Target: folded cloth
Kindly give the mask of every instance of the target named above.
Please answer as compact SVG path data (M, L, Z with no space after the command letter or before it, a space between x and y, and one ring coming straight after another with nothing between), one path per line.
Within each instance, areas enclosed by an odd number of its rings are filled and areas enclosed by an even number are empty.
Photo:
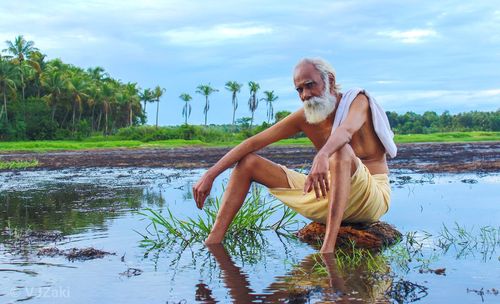
M348 90L343 94L336 113L335 116L332 132L338 127L347 116L350 106L359 93L363 93L366 95L369 101L371 110L374 129L385 149L387 154L393 159L397 153L397 148L393 139L395 134L392 131L386 114L382 108L373 97L370 96L364 89L358 88L354 88Z
M388 174L379 174L371 175L368 169L358 157L357 159L357 168L354 174L351 178L351 188L348 202L343 217L343 222L356 223L360 222L367 223L378 221L380 217L388 211L390 203L390 196L391 192ZM300 214L313 221L326 224L326 219L329 211L328 204L328 197L317 200L314 190L304 195L303 190L307 175L291 170L284 166L281 166L287 177L290 188L269 188L270 193L285 204Z

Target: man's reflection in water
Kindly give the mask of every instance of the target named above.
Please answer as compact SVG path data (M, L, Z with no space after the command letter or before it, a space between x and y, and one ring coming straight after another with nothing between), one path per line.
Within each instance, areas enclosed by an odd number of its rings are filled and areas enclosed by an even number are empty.
M224 283L234 303L306 303L312 301L325 301L339 303L354 303L358 302L381 303L389 303L389 299L385 296L385 292L391 284L391 278L383 273L388 274L390 270L388 266L379 267L378 271L385 269L375 277L368 272L366 265L361 265L355 268L339 269L333 254L312 254L306 257L285 276L276 278L276 282L267 287L262 294L257 294L250 287L248 277L233 261L221 244L207 246L221 270ZM205 303L216 303L220 301L214 298L211 291L207 285L200 283L196 285L196 300Z

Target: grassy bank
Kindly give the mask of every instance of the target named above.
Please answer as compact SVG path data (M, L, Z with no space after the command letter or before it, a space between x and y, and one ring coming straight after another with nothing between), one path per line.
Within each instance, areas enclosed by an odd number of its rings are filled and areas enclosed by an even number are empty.
M144 142L137 140L122 140L115 137L93 137L80 141L30 141L8 142L0 142L0 152L17 151L26 151L41 152L59 150L74 150L97 149L128 148L170 148L196 146L218 147L233 146L241 142L237 140L221 142L204 142L200 140L186 140L178 139L155 141ZM396 135L395 139L397 143L447 142L469 142L492 141L500 141L500 132L450 132L448 133L418 134L400 135ZM311 144L307 138L296 138L283 140L275 144L281 146L291 145L292 146L310 146Z

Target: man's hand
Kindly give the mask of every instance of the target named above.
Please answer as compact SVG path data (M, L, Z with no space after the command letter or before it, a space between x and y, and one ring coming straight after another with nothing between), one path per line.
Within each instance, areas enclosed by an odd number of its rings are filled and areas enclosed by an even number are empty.
M198 208L202 209L204 205L204 203L206 199L210 193L214 179L206 173L205 173L192 188L194 199Z
M328 155L324 153L318 152L314 159L311 170L306 180L304 187L304 194L308 193L314 189L317 199L319 200L321 196L325 199L329 190L330 182L328 178L329 166L329 162Z

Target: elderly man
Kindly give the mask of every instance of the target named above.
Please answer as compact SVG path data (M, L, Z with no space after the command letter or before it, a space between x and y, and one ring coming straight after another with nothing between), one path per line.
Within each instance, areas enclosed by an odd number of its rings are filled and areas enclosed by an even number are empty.
M204 174L193 188L193 194L198 208L202 208L216 177L235 163L228 185L222 199L222 204L211 232L205 242L207 244L221 243L231 222L243 203L253 180L268 187L273 195L304 216L314 221L326 223L326 233L321 252L330 253L334 251L336 239L341 222L375 222L388 211L390 200L390 190L386 152L393 158L396 154L396 148L386 115L374 99L362 89L351 89L342 94L338 86L334 69L323 59L301 59L295 68L293 81L302 103L303 107L266 130L244 141L232 149ZM317 150L310 172L307 176L272 162L253 153L270 144L302 131L309 138Z

